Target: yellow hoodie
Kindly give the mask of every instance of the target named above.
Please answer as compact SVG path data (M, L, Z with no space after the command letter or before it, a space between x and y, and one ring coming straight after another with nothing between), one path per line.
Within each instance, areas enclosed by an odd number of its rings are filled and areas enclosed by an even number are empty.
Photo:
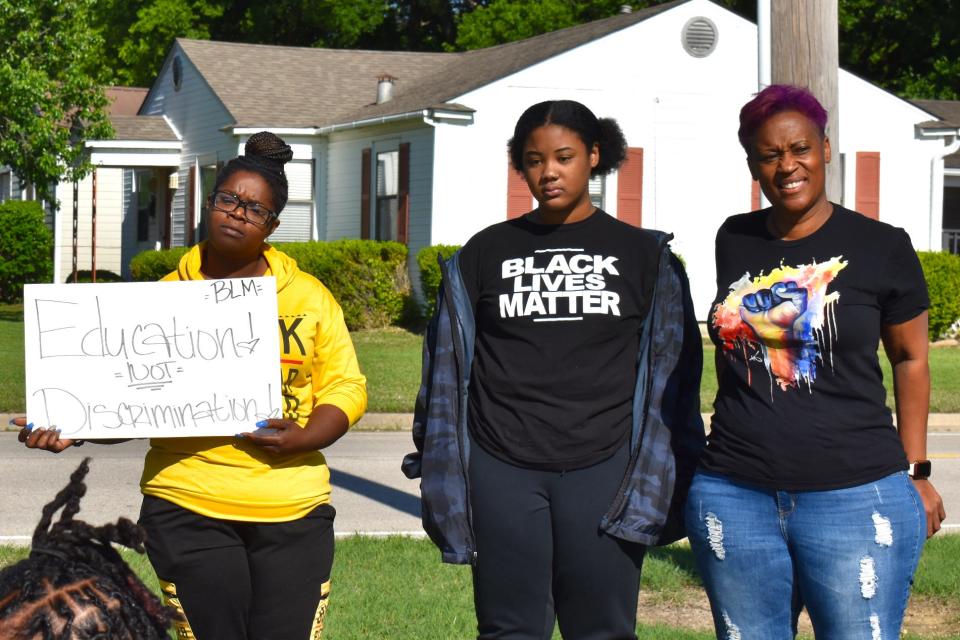
M330 502L329 470L322 452L316 451L280 458L269 454L246 441L224 437L152 438L141 481L142 491L208 517L255 522L280 522L301 518L318 505ZM312 276L299 270L294 259L265 244L264 256L269 266L266 274L276 277L278 302L281 376L284 417L304 425L316 405L331 404L342 410L353 425L366 409L366 389L339 304L325 286ZM202 280L201 258L205 243L199 243L182 258L177 269L162 280Z

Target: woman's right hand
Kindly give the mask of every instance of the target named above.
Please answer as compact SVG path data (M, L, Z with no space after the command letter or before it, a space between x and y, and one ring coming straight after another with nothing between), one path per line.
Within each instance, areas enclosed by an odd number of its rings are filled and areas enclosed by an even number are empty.
M18 440L23 443L28 448L43 449L54 453L58 453L75 444L75 440L67 438L60 438L60 431L56 429L47 429L43 428L35 429L30 425L26 425L26 418L15 418L12 422L16 425L22 427L18 435Z

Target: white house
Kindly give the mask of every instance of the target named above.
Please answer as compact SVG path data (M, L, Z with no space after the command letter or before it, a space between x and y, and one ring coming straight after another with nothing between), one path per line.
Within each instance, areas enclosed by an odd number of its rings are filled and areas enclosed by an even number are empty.
M505 146L518 116L529 105L546 99L571 98L587 104L597 115L617 118L630 144L628 162L616 173L592 185L597 205L631 223L675 233L674 248L686 260L698 313L704 317L714 292L713 241L716 228L727 216L757 208L759 193L751 180L736 135L739 108L757 91L757 27L709 0L681 0L508 44L464 53L410 53L278 47L180 39L173 45L136 118L151 122L151 137L133 125L119 140L90 143L98 169L98 217L114 211L112 232L98 224L97 247L115 241L118 261L100 266L120 272L137 249L189 244L203 237L203 204L218 166L238 154L251 133L268 128L285 138L294 147L294 161L287 166L291 196L274 239L293 240L365 237L400 240L413 254L426 244L461 244L481 228L532 208L531 196L508 162ZM835 201L906 229L919 250L942 248L944 157L960 127L842 70L839 77L840 148L833 151L843 170L843 193L830 195ZM108 190L99 175L109 167L122 168ZM69 234L57 233L58 243L69 253ZM61 259L58 271L61 281L71 267Z
M960 128L960 101L934 100L914 100L915 105L935 115L939 120L921 123L918 128L930 135L946 136L948 140L953 139L943 151L943 181L942 248L956 254L960 254L960 138L952 133ZM934 166L933 177L937 179L940 169Z

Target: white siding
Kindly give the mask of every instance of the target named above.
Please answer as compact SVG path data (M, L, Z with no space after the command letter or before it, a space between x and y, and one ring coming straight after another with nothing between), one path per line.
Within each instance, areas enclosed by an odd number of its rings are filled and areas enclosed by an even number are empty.
M359 238L361 231L360 211L361 203L361 159L362 149L371 145L371 140L354 131L330 135L327 143L326 174L326 193L321 194L325 212L325 240L334 240L342 238Z
M907 230L917 250L939 250L941 243L942 213L942 179L932 189L931 176L943 175L942 163L933 171L933 156L944 147L942 140L918 140L913 129L916 123L934 119L920 109L849 73L841 71L839 78L840 96L840 147L846 157L844 205L853 209L856 201L856 152L872 151L880 153L880 189L879 220Z
M673 248L686 259L697 316L704 320L716 289L713 244L716 229L728 216L750 210L751 180L737 136L739 108L757 91L757 43L755 25L708 1L692 0L640 23L557 56L454 99L477 110L473 126L439 125L435 131L434 196L430 243L461 244L480 229L506 219L507 165L506 143L520 114L529 106L542 100L567 98L583 102L599 116L616 117L630 146L643 148L643 226L675 233ZM931 118L907 103L842 71L840 79L840 152L847 153L847 181L855 170L855 151L881 151L881 220L907 228L918 250L940 245L939 213L931 217L931 173L931 155L939 143L914 140L913 124ZM715 52L704 58L693 58L682 49L681 32L687 20L704 15L716 24L719 35ZM615 173L607 179L607 210L615 215L617 182Z
M123 170L118 168L101 168L96 170L97 209L96 232L96 265L98 271L107 270L118 274L122 274L121 253L121 229L124 193L124 181ZM60 246L59 268L55 276L55 282L65 282L72 272L72 221L73 217L72 194L72 183L61 183L57 188L57 196L61 204L58 214L60 221L58 225ZM92 270L92 211L93 173L79 182L78 233L78 270Z
M434 151L434 129L425 128L407 134L405 141L410 143L410 177L409 188L410 196L409 237L408 247L409 251L408 268L414 293L419 296L419 273L416 261L416 256L420 249L431 244L431 225L434 217L432 192L434 188L433 179ZM457 215L456 211L443 213L443 215Z

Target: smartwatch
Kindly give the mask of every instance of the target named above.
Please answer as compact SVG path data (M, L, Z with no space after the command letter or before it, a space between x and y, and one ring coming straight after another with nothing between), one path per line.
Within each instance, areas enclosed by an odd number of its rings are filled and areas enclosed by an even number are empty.
M908 475L914 479L928 479L931 475L931 463L928 459L919 461L911 462L908 467Z

